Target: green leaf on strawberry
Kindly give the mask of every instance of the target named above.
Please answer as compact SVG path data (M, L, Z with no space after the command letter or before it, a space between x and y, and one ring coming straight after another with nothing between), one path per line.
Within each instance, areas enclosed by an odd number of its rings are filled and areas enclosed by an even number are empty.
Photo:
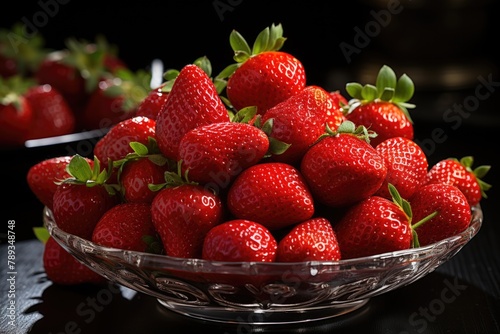
M189 180L188 175L189 169L183 175L182 170L182 160L177 161L177 171L173 172L167 171L164 176L166 182L159 184L149 184L148 187L151 191L159 191L165 188L175 187L186 184L198 185L198 183L193 181Z
M384 101L396 104L404 113L410 122L412 122L408 109L415 108L415 105L407 102L412 98L414 91L414 83L408 75L403 74L398 79L393 69L386 65L383 65L379 71L376 80L376 85L368 84L362 85L356 82L346 83L346 91L352 98L345 110L348 113L360 105L375 101Z
M33 230L34 233L36 238L42 242L44 245L50 237L50 234L46 227L40 226L38 227L34 227Z
M493 185L489 184L482 180L486 175L489 171L491 167L490 165L482 165L477 167L473 169L472 167L474 162L473 156L465 156L458 161L464 166L466 170L474 175L479 185L482 197L487 198L486 190L487 192Z
M45 48L45 40L41 34L34 34L26 38L26 25L21 22L17 22L9 29L0 29L0 55L8 59L11 59L15 61L15 74L27 77L34 73L44 58L49 52L51 51Z
M371 138L374 138L378 135L374 132L361 125L357 126L351 121L345 119L339 126L335 131L330 128L328 124L326 124L326 129L325 133L318 138L317 142L325 137L330 136L335 136L339 134L351 134L369 143Z
M418 239L418 235L416 231L416 228L424 224L431 219L439 214L438 211L435 211L423 218L421 220L414 224L412 222L413 215L410 203L406 200L402 198L396 188L392 184L388 184L389 191L392 197L394 203L400 207L407 217L409 223L412 230L412 240L411 247L414 248L420 247L420 243Z
M112 195L116 194L117 190L119 190L119 185L115 184L108 184L107 182L112 174L113 163L109 164L108 169L101 170L101 165L99 159L95 156L93 161L94 163L92 168L87 160L83 157L75 153L66 167L66 170L71 177L57 181L57 184L61 184L66 183L86 185L87 187L104 186L108 193Z
M0 104L6 106L12 104L18 111L21 107L21 100L23 95L27 92L29 88L35 85L35 82L31 79L25 78L19 75L15 75L7 78L2 78L0 75Z

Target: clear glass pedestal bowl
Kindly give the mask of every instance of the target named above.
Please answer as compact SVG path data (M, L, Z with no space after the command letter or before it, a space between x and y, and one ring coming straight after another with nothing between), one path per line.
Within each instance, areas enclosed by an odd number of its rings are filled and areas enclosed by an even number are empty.
M340 316L355 311L367 303L372 298L412 283L430 273L461 250L478 232L482 224L483 215L480 207L473 207L473 216L470 226L462 233L427 246L354 259L326 262L315 261L295 263L224 262L179 258L103 247L89 241L67 233L58 228L49 209L43 208L44 222L50 233L61 245L83 263L111 281L137 291L154 297L167 309L189 317L215 322L261 325L274 324L301 323Z

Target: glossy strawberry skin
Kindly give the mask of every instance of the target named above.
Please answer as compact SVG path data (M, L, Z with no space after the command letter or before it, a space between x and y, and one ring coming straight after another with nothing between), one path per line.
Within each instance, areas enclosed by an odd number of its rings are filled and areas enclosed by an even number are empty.
M337 261L341 259L341 253L335 233L330 222L326 218L318 217L297 224L286 236L279 241L277 252L277 262L291 262L314 261Z
M49 158L41 161L30 167L26 176L27 183L33 193L42 204L52 210L53 204L53 196L58 186L56 182L70 177L70 175L67 171L66 168L73 156L59 156L57 157ZM87 158L86 159L92 169L93 167L93 161Z
M259 114L263 115L270 108L301 91L305 87L306 79L304 66L299 60L292 55L288 53L280 51L267 51L253 56L240 65L228 79L226 90L227 96L236 110L250 106L256 106Z
M225 122L230 121L228 112L224 104L219 96L213 83L206 73L199 67L193 64L189 64L181 69L173 85L166 103L164 104L157 117L156 122L156 131L158 146L162 153L168 158L177 161L178 159L178 150L181 139L188 131L198 126L219 122Z
M137 110L135 114L137 116L145 116L151 119L156 120L159 113L161 109L166 102L168 98L169 93L163 90L163 85L159 87L150 91L147 97L138 105Z
M348 101L349 102L346 97L341 94L340 91L336 90L337 91L333 91L329 92L331 97L332 97L334 103L334 107L338 110L343 113L343 107L348 105Z
M131 250L141 252L147 251L149 245L143 237L154 237L156 233L152 221L150 203L120 203L108 210L100 219L94 229L91 240L95 243L103 246L126 250Z
M107 165L108 159L115 161L124 158L128 153L132 153L133 149L129 146L130 142L139 142L147 146L149 136L150 137L155 138L156 121L142 116L137 116L122 121L112 127L96 144L94 148L94 154L99 160L103 166Z
M80 112L88 96L85 87L85 80L81 75L79 70L75 67L64 63L64 59L67 55L67 53L63 51L57 51L49 54L41 63L35 74L35 78L39 84L49 84L61 93L64 97L72 110L76 113Z
M236 218L250 220L261 224L271 230L282 228L311 218L314 213L314 201L310 191L303 177L296 168L288 164L277 162L269 162L255 165L248 168L237 177L228 190L227 199L227 205L230 211Z
M0 77L2 77L6 78L11 77L19 73L18 66L16 60L10 57L5 56L1 54L0 55Z
M387 175L387 168L382 157L372 146L365 141L350 134L342 134L335 136L327 136L314 145L307 151L302 160L300 169L316 200L328 206L335 207L347 206L373 195L381 186Z
M375 147L381 142L392 137L404 137L413 140L414 136L414 132L413 125L400 108L394 103L383 101L373 101L359 106L346 115L346 118L357 125L363 125L377 134L377 137L371 139L370 143Z
M107 80L101 80L96 88L90 93L80 118L81 124L83 128L88 130L97 129L108 128L128 118L130 118L135 114L135 110L125 110L123 106L124 99L124 95L110 96L106 94L106 89L112 89L116 85L112 79Z
M76 127L75 122L76 122L74 113L61 93L51 86L47 84L43 85L37 85L29 89L25 95L33 111L33 124L29 134L29 139L34 139L41 138L64 135L73 133Z
M214 261L225 261L232 262L245 261L268 262L274 262L276 258L277 246L277 242L271 232L264 226L252 221L240 219L234 219L223 223L216 226L209 231L204 239L202 251L202 259Z
M388 182L395 186L399 193L404 199L408 199L414 192L425 180L428 168L428 162L424 152L417 143L407 138L401 137L392 137L377 145L376 149L383 158L388 170L386 178L380 188L375 194L387 198L392 199L388 189Z
M44 247L43 257L42 255L44 269L48 279L52 281L53 283L63 285L76 285L88 283L93 284L101 284L106 282L106 279L98 274L78 260L61 246L53 237L49 237Z
M144 203L151 203L156 195L157 193L149 189L148 184L160 184L165 182L164 173L169 169L168 165L159 166L147 158L139 158L139 159L126 162L119 176L119 182L121 186L121 191L123 202Z
M273 127L269 136L291 145L286 151L281 154L272 156L272 160L297 165L309 147L325 132L327 123L332 130L336 130L344 119L343 113L336 107L334 102L329 93L319 86L308 86L291 97L269 109L262 117L262 124L272 118L273 120Z
M61 230L88 240L90 240L94 229L97 223L104 213L119 202L118 196L109 194L103 186L97 185L89 188L85 185L65 183L58 186L54 194L53 201L53 214L56 223Z
M269 140L267 136L261 129L245 123L225 122L220 122L197 127L191 130L184 135L179 145L179 158L182 162L183 175L188 170L188 178L192 181L208 184L217 189L224 189L244 170L260 161L267 152L269 145Z
M6 105L0 104L0 146L5 147L15 147L22 146L29 136L29 132L33 123L33 112L32 108L24 96L20 96L20 105L18 109L12 104L8 104Z
M333 226L335 231L343 259L348 259L374 255L394 251L408 249L411 247L412 237L412 232L408 218L399 206L393 202L385 198L377 196L371 196L350 207L339 221Z
M207 232L213 227L222 222L223 216L223 211L221 199L211 191L201 186L192 184L184 184L179 186L161 189L151 204L152 219L156 230L162 241L166 255L184 258L200 258L203 245L203 240Z
M429 184L419 187L410 199L413 215L412 222L416 223L436 210L439 214L415 229L421 246L427 245L455 235L463 231L470 225L471 217L471 208L464 194L456 187L452 185L439 183Z
M471 206L477 205L482 199L481 189L477 179L473 172L468 170L458 161L454 159L444 159L433 165L426 175L424 183L426 184L435 183L442 183L454 185L462 191Z

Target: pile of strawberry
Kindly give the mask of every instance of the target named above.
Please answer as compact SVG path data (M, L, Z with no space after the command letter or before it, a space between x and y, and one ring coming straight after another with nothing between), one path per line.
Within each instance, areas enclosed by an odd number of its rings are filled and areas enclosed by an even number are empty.
M0 30L0 148L10 148L22 146L26 140L64 135L81 131L108 128L120 121L134 116L138 105L146 96L150 89L151 74L143 70L132 71L118 55L118 50L99 35L94 42L71 38L66 41L66 47L61 50L49 50L44 47L44 38L39 34L26 39L24 24L16 24L9 30Z
M238 32L233 31L230 40L236 62L212 78L209 60L203 57L177 71L168 72L169 81L157 89L151 90L140 106L144 113L119 122L94 145L94 160L77 155L50 158L35 165L28 172L27 181L36 197L50 209L59 228L100 245L127 250L159 253L174 257L226 261L298 262L311 260L330 261L355 258L427 245L464 231L470 225L472 208L478 204L491 186L481 180L491 167L483 165L472 170L473 159L470 155L460 160L449 158L429 167L425 154L413 139L413 124L408 112L414 105L408 103L414 92L413 82L406 74L398 78L390 67L382 66L375 85L351 83L346 84L349 100L336 91L327 91L318 85L306 85L305 67L292 55L280 50L285 40L281 25L273 25L261 31L252 49ZM90 269L78 276L69 273L71 266L61 264L64 251L54 242L46 244L44 262L48 276L55 282L70 284L95 279Z

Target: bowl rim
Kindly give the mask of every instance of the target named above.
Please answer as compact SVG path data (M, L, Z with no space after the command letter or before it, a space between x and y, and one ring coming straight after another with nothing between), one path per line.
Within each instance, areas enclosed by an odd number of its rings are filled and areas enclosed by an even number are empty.
M78 249L86 253L92 253L117 258L135 266L180 270L195 273L214 272L221 273L228 272L235 274L234 270L240 269L244 275L266 273L270 271L283 270L293 268L321 268L322 272L331 270L336 272L340 269L361 270L382 269L393 266L394 262L402 264L413 261L417 261L434 256L438 253L447 253L448 248L456 248L460 249L477 234L483 223L483 214L480 204L472 207L472 215L470 225L462 232L429 245L356 258L331 261L276 262L214 261L197 258L188 258L174 257L166 255L126 250L99 245L91 241L65 232L58 227L51 211L48 207L43 207L43 219L44 225L49 231L50 235L59 239L64 239L62 246L71 252L71 247L66 244L69 240L83 246Z

